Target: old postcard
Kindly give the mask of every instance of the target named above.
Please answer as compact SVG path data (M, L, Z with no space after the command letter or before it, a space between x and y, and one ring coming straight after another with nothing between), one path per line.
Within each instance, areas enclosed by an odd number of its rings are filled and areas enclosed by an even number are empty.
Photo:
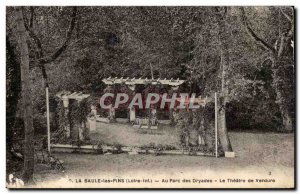
M225 188L295 189L295 84L295 71L294 48L295 24L294 6L227 6L14 6L6 6L6 185L8 189L21 188L143 188L147 189L162 188L176 189L207 188L216 189Z

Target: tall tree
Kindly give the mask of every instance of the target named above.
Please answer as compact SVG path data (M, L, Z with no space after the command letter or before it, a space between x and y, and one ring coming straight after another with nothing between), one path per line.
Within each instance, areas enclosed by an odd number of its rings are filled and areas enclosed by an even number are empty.
M26 16L25 9L26 8L22 7L22 12L24 19L24 26L28 33L30 37L33 41L35 49L35 59L33 60L37 66L41 69L43 78L47 102L45 103L49 103L48 90L49 87L48 78L45 65L53 62L66 50L68 46L71 41L72 33L75 27L76 22L77 8L78 7L73 7L72 9L71 16L71 20L68 27L64 41L62 43L54 52L47 54L44 53L45 48L43 48L42 43L40 39L37 35L34 30L34 24L33 26L35 12L34 11L34 7L30 7L30 17L29 22ZM48 119L46 124L50 125L50 123ZM47 115L49 111L49 109L48 108L47 111ZM48 137L48 141L50 141L50 137ZM48 105L47 108L49 107Z
M21 75L22 97L24 109L23 115L25 131L24 152L24 168L23 179L25 183L29 183L33 181L34 165L34 139L33 120L31 94L31 82L30 77L29 60L29 56L28 45L26 41L27 39L27 33L24 25L24 21L22 13L21 7L16 7L15 10L16 22L17 32L17 36L20 51L21 61Z
M228 86L228 74L230 62L230 56L228 51L229 49L229 44L230 36L228 27L227 23L228 11L229 7L215 7L215 11L217 19L218 25L218 34L220 49L220 54L221 62L220 60L221 85L220 100L219 105L220 107L218 111L219 111L218 123L218 131L221 143L224 151L232 151L232 148L228 135L226 123L226 107L228 100L228 93L229 95Z
M273 45L266 40L260 37L254 30L249 21L244 8L240 6L241 17L244 25L249 35L260 45L267 51L268 55L267 59L272 62L272 70L273 84L272 84L276 94L276 103L279 107L281 115L282 121L282 126L286 132L290 132L294 130L294 113L293 106L294 90L295 90L293 82L294 78L294 73L288 73L290 71L294 71L293 49L291 46L292 42L294 39L294 12L293 8L286 8L291 11L287 14L284 9L281 7L278 8L279 12L275 13L284 18L284 23L280 17L279 28L279 32ZM290 66L292 65L292 70L291 70Z
M71 20L68 27L66 34L65 40L62 43L54 52L47 54L44 53L45 48L43 48L41 40L35 32L33 22L34 24L34 15L35 17L34 7L30 7L30 17L29 21L28 21L24 7L22 7L22 12L24 19L24 25L26 30L27 30L29 35L32 39L34 44L35 50L35 61L37 66L41 68L44 81L45 81L45 87L48 87L48 79L45 67L45 65L50 63L56 60L67 48L71 40L72 33L75 27L76 22L77 8L78 7L73 7L73 9L71 15Z

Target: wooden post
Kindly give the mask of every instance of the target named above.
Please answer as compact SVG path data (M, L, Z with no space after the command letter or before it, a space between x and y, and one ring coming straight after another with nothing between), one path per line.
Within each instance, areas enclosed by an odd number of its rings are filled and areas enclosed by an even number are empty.
M215 144L216 158L218 157L218 116L217 101L217 92L215 92Z
M90 115L91 115L88 120L89 126L89 130L91 131L95 131L96 129L96 119L97 111L95 106L91 106L91 111Z
M111 105L110 104L109 111L109 117L110 121L114 121L115 119L115 110L113 106Z
M48 144L48 150L49 154L51 153L50 142L51 144L50 139L50 119L49 104L49 94L48 87L46 87L46 107L47 111L46 109L47 113L46 111L47 121L47 128Z
M151 121L150 119L151 126L155 126L157 122L157 112L156 108L152 108L150 109L151 113L151 118L150 116Z
M64 113L64 119L68 121L69 121L68 115L69 113L69 99L67 95L63 95L61 99L62 99L63 103ZM71 129L70 122L66 122L68 123L64 123L64 131L68 139L70 137L71 133Z
M130 108L129 109L129 113L130 117L129 115L130 119L130 122L135 122L136 118L136 111L134 107Z
M78 129L78 140L83 141L84 139L83 133L84 133L85 128L85 124L83 123L78 123L78 127L77 125ZM76 99L77 101L77 106L80 107L80 105L83 99L81 97L80 99ZM86 121L85 119L84 123Z
M129 121L134 124L136 123L136 111L135 107L131 107L130 109L129 107ZM135 91L136 85L130 85L128 86L131 91L133 91L132 95L133 94L135 94Z

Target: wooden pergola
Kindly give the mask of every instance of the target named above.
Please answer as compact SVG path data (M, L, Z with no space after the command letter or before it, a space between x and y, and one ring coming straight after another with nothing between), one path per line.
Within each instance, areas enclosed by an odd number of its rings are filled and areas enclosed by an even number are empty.
M69 100L77 100L79 102L86 98L87 98L91 95L89 94L84 94L81 92L73 92L73 93L69 91L61 91L56 94L56 98L57 97L62 100L63 100L64 106L66 108L67 108L69 104Z
M172 79L162 79L158 78L158 79L138 78L128 78L130 77L125 78L121 77L122 78L114 77L116 78L109 77L108 78L104 78L102 81L108 86L116 85L119 84L123 84L127 86L133 91L135 91L136 85L160 85L171 86L172 90L174 91L178 90L179 86L185 82L185 80L176 79L170 78ZM137 123L141 123L145 124L145 119L140 120L136 118L136 110L132 107L129 111L129 118L130 122ZM156 113L156 109L151 108L151 115L152 115L154 119L147 121L153 124L152 125L157 122ZM115 115L114 111L116 110L112 109L110 112L110 117L112 117Z
M56 94L56 97L63 101L64 113L63 118L64 116L67 121L70 109L69 111L69 100L75 100L79 103L90 96L90 94L84 94L81 92L75 92L65 91L61 91ZM64 123L64 130L66 134L67 137L70 137L72 129L70 123ZM77 123L75 127L79 128L78 129L79 137L80 140L83 140L83 128L81 123Z
M156 79L152 79L144 78L146 79L141 78L135 79L137 78L128 78L130 77L125 78L121 77L122 78L116 78L118 77L113 78L109 77L110 78L105 78L102 80L106 85L110 86L116 84L124 84L129 86L129 88L134 90L134 87L131 86L140 85L149 85L147 84L156 85L160 84L163 85L168 85L175 89L178 89L179 86L185 82L185 80L176 79L170 78L172 79L159 79L161 78Z

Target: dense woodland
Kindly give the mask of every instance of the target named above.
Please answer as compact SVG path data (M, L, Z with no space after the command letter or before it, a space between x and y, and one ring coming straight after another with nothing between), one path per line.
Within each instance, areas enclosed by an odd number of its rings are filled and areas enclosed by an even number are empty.
M19 133L24 134L24 181L30 181L33 172L32 155L34 133L45 128L45 87L49 86L50 98L52 102L56 93L63 90L80 91L97 95L103 91L105 87L101 80L106 77L151 77L151 65L154 78L178 78L187 80L184 90L204 96L208 96L217 91L221 97L220 120L220 127L225 134L231 130L262 132L293 132L295 124L295 87L294 44L294 9L290 7L7 7L6 39L7 121L7 146L9 150L14 134ZM225 137L221 142L227 141Z

